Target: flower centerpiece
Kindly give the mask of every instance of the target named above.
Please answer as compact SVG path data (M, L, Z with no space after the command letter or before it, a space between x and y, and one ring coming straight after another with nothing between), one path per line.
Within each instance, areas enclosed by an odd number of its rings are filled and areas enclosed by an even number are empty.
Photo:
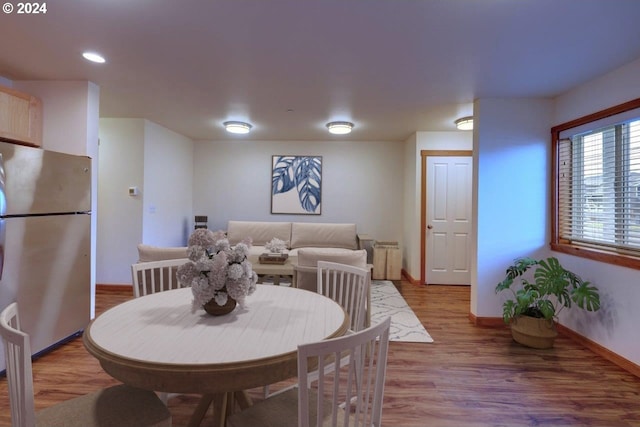
M273 253L280 254L284 253L287 248L286 242L280 239L274 237L270 241L266 243L265 248L271 252L269 253Z
M215 312L217 307L230 307L228 312L233 310L237 302L242 306L246 297L256 291L257 275L252 269L252 265L247 258L251 242L246 240L232 247L222 231L214 232L208 229L196 229L189 238L187 252L189 261L178 268L177 273L178 280L182 286L190 286L193 294L192 313L201 308L212 314L209 307Z

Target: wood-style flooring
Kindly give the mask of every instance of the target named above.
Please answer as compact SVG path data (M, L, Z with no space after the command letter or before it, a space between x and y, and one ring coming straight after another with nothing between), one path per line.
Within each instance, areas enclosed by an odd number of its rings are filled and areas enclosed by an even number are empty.
M434 344L391 342L383 411L383 425L387 427L434 426L440 427L493 426L607 426L640 426L640 379L588 350L566 337L559 336L554 349L538 350L523 347L513 342L507 328L478 328L469 322L469 288L438 286L418 287L403 281L395 283L434 339ZM34 378L36 410L75 396L116 383L85 350L79 338L34 361ZM197 402L197 396L180 396L171 400L169 404L175 426L184 426ZM114 291L110 289L99 289L97 296L97 313L131 297L130 289ZM0 426L10 426L10 420L6 378L0 380ZM201 425L206 426L213 424L210 413ZM260 389L250 392L257 401Z

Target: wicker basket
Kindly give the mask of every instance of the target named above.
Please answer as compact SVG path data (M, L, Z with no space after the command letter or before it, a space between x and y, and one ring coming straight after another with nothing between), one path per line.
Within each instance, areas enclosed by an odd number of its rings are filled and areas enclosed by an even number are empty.
M512 336L515 341L529 347L541 349L545 349L553 347L555 339L557 336L557 331L553 320L549 320L542 318L536 318L528 316L519 316L511 321L511 328Z

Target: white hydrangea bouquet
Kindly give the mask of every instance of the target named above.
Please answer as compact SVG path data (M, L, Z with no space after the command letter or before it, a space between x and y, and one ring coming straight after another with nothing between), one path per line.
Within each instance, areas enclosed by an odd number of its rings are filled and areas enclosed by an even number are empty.
M196 229L189 238L188 245L188 255L189 261L178 268L177 273L178 280L182 286L190 286L193 294L192 313L213 301L220 306L225 306L230 297L243 307L245 297L252 294L255 290L258 277L247 258L252 241L246 240L232 247L222 230L214 232L208 229Z

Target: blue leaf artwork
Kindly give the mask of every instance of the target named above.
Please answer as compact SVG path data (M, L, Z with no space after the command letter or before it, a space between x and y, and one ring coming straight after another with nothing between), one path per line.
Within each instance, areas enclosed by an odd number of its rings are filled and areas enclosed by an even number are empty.
M305 214L320 214L321 208L322 156L273 156L272 163L272 213Z

